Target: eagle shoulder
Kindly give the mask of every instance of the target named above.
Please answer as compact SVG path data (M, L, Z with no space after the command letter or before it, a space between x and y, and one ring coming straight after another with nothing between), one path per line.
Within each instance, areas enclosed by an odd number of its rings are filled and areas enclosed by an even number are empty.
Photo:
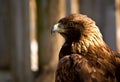
M82 56L78 54L70 54L72 55L63 56L65 57L61 58L58 64L58 66L56 72L55 82L116 82L116 77L115 79L114 75L109 76L109 72L110 71L105 71L110 68L104 69L102 68L99 63L100 62L93 62L96 63L96 67L95 65L91 65L93 64L88 60ZM107 74L108 72L108 75L105 74ZM98 63L99 65L97 65Z

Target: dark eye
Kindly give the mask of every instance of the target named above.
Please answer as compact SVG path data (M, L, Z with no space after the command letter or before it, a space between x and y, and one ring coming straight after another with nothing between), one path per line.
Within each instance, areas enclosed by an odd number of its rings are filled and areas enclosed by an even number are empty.
M73 22L69 22L67 25L67 27L74 27L74 23Z

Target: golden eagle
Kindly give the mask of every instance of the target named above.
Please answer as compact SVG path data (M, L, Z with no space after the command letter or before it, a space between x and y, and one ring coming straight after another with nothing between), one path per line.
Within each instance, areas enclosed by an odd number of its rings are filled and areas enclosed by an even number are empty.
M65 42L62 47L59 54L59 61L58 66L56 72L55 78L55 82L120 82L120 58L118 53L110 49L104 41L103 42L102 36L98 28L93 20L85 15L79 14L72 14L68 16L59 20L57 24L54 25L51 31L53 32L51 33L57 32L61 34L65 39Z

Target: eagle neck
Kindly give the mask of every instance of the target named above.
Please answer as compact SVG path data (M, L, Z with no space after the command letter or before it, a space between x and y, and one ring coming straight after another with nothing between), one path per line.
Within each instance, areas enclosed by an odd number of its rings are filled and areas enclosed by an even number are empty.
M83 37L77 42L73 42L71 45L71 52L77 54L81 55L87 58L88 59L89 59L93 58L97 60L99 58L104 58L102 59L107 58L108 58L108 59L112 57L110 56L114 53L107 45L103 40L101 37L86 37L88 38Z
M72 54L71 47L72 42L65 42L62 47L59 54L59 60L65 56L68 55Z

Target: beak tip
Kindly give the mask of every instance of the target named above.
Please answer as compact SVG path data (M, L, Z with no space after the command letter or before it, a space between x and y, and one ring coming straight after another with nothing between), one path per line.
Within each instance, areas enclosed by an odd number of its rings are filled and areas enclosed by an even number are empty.
M51 32L51 36L54 32L55 33L53 26L50 30Z
M51 29L51 35L56 32L59 32L60 28L58 27L59 23L57 24L55 24Z

